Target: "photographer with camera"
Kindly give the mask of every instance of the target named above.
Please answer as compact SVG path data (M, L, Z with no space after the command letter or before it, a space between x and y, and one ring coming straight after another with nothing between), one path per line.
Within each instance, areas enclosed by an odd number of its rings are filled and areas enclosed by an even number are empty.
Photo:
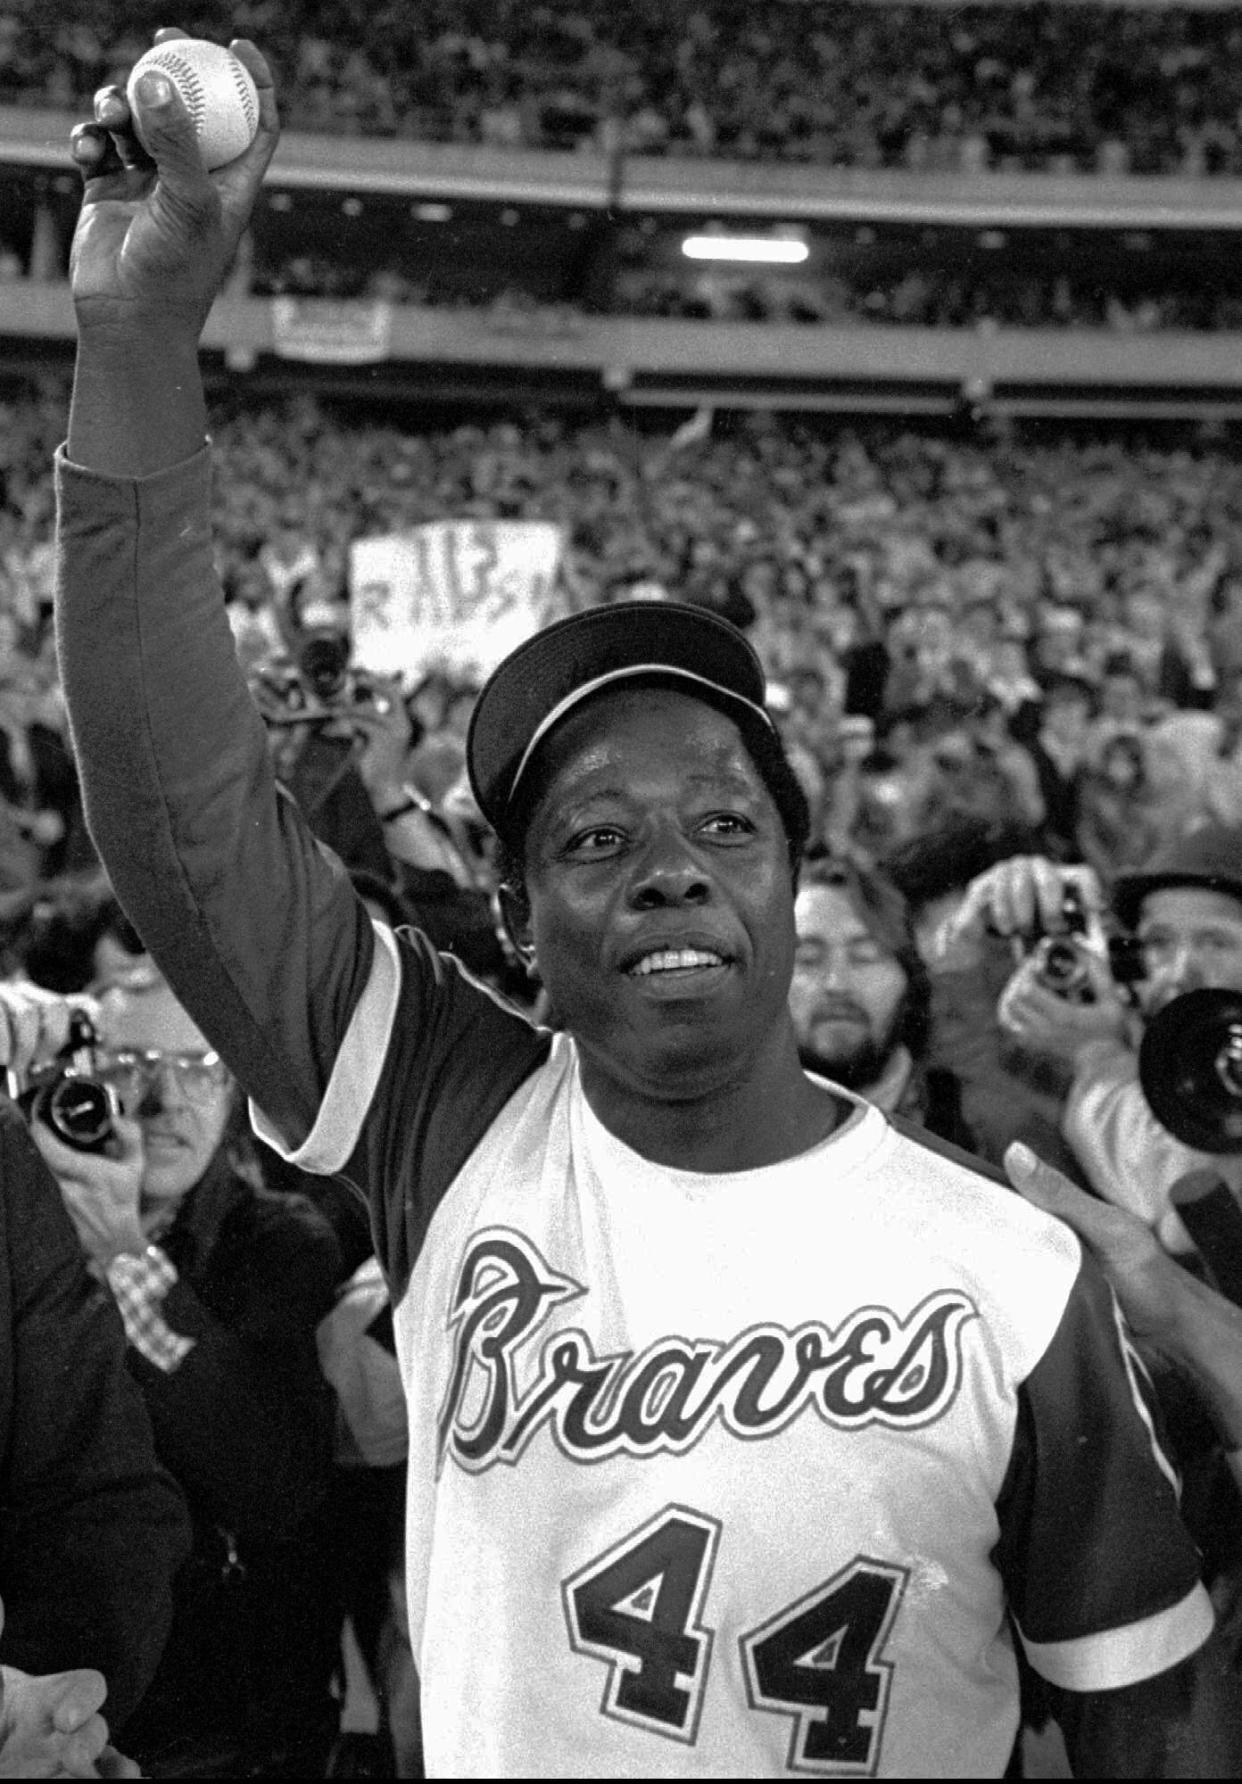
M35 1092L30 1132L57 1181L82 1251L116 1298L128 1341L128 1363L147 1403L158 1455L185 1493L193 1521L193 1552L176 1580L172 1631L154 1682L126 1730L127 1748L153 1776L307 1775L321 1769L338 1724L329 1684L336 1660L340 1619L324 1522L330 1477L332 1412L316 1349L316 1326L333 1305L341 1268L338 1243L325 1219L301 1199L256 1188L244 1153L235 1148L237 1097L231 1077L149 960L141 957L116 976L91 1007L98 1043L64 1059L85 1006L26 986L0 985L0 1063L40 1085L39 1063L59 1056L60 1065ZM115 1099L111 1136L79 1135L71 1119L90 1089L101 1087Z
M1160 849L1142 871L1121 876L1114 887L1110 917L1133 945L1110 956L1098 933L1106 908L1099 881L1089 869L1060 866L1036 857L1016 857L979 876L939 940L943 951L980 939L990 929L1031 945L1000 997L997 1014L1002 1027L1032 1051L1058 1061L1065 1075L1060 1127L1089 1184L1102 1198L1141 1217L1172 1254L1191 1254L1194 1245L1171 1200L1171 1190L1188 1172L1217 1162L1174 1137L1154 1118L1139 1080L1138 1048L1145 1025L1175 998L1196 988L1242 989L1242 828L1208 826ZM1078 898L1095 938L1072 937L1066 911L1066 891ZM1126 957L1121 977L1134 979L1129 997L1113 971Z

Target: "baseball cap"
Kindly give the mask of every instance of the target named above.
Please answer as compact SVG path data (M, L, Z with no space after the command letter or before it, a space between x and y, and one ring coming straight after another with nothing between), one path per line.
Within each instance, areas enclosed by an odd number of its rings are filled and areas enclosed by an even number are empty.
M1226 893L1242 901L1242 826L1207 825L1174 842L1165 844L1142 871L1119 876L1114 889L1113 907L1118 920L1127 928L1135 927L1142 902L1149 893L1169 886L1199 886Z
M500 664L484 686L473 710L467 737L467 769L477 805L494 829L502 832L516 793L540 743L570 712L595 693L626 680L658 678L775 732L773 722L764 708L765 674L756 653L735 626L705 608L670 602L632 601L586 610L548 626L520 645Z

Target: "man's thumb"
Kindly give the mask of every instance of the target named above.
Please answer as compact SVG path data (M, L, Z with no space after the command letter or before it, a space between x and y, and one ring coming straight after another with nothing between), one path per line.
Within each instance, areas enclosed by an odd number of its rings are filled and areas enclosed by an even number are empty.
M1070 1198L1066 1195L1060 1174L1042 1161L1034 1151L1022 1142L1016 1141L1009 1145L1004 1154L1004 1164L1013 1186L1029 1200L1049 1212L1064 1216Z
M147 69L133 82L128 92L135 128L143 145L155 160L162 174L179 175L201 181L205 172L194 122L174 82L164 73L156 69Z
M53 1724L60 1733L73 1734L102 1707L107 1695L106 1680L97 1669L81 1668L60 1675L52 1716Z

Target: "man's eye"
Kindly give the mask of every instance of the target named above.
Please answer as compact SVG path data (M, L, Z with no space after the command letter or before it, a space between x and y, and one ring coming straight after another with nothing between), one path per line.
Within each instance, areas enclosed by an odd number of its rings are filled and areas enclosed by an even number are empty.
M725 836L746 835L752 833L753 827L750 821L735 813L717 813L708 818L702 827L715 835Z
M579 833L572 838L568 846L570 852L582 854L601 853L614 847L623 840L622 833L613 826L595 826Z

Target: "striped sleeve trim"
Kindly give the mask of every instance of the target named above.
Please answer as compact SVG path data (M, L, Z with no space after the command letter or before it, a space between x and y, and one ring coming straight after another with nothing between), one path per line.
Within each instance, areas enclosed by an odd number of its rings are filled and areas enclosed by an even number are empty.
M335 1059L331 1076L311 1131L301 1145L292 1149L252 1100L249 1105L251 1124L256 1135L289 1163L315 1174L331 1174L342 1170L355 1149L383 1069L396 1012L402 971L395 939L387 925L372 920L377 942L369 975Z
M1024 1650L1032 1666L1050 1683L1067 1691L1084 1692L1113 1690L1141 1682L1171 1668L1195 1653L1210 1636L1215 1622L1211 1603L1202 1585L1197 1583L1179 1603L1150 1617L1113 1629L1065 1641L1039 1643L1022 1636Z

